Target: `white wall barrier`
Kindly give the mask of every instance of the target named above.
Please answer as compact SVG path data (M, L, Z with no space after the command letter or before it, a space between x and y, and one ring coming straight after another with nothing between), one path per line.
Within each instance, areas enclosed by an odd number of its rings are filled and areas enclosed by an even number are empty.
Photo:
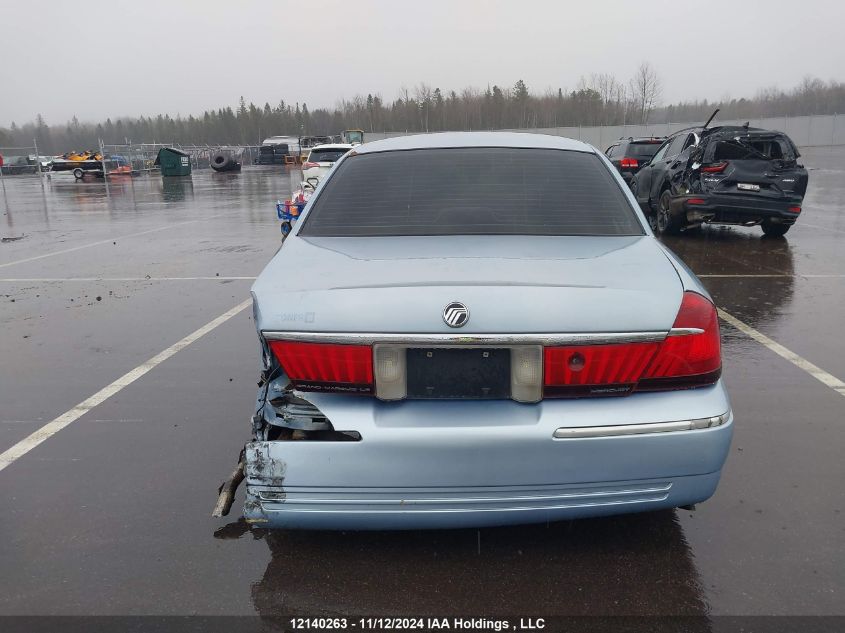
M738 120L727 120L717 119L710 125L743 125L747 120L752 127L757 127L785 132L800 147L813 147L845 145L845 116L841 116L836 115L816 115L792 117L776 117ZM536 128L505 131L550 134L578 139L596 146L603 151L616 139L630 137L665 136L680 129L701 125L703 121L697 122L615 126L587 126L544 128ZM377 140L406 135L402 132L366 132L365 141Z

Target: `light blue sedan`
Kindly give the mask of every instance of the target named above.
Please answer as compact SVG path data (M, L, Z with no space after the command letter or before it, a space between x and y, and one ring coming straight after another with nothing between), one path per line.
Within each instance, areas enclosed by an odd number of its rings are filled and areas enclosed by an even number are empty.
M279 528L358 529L454 528L540 522L686 506L706 500L715 492L731 441L733 417L721 374L720 336L716 308L695 275L655 239L623 180L599 151L581 142L553 136L506 133L448 133L404 137L364 144L349 152L319 186L289 238L253 285L254 312L265 365L253 420L254 440L245 447L246 520L259 526Z

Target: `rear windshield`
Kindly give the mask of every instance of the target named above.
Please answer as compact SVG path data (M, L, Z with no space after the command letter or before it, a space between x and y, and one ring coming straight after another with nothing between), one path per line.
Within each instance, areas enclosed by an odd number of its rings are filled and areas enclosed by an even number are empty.
M514 234L533 235L643 235L643 230L622 190L598 156L584 152L541 149L492 148L460 148L399 151L356 155L343 161L315 201L300 232L307 236L369 236Z
M311 151L308 160L311 162L335 162L346 153L349 149L316 149Z
M762 138L750 136L739 136L733 139L718 140L712 150L712 161L724 160L741 160L745 159L770 160L795 160L796 156L788 139L782 136L771 136Z
M662 144L662 140L654 143L631 143L626 151L626 156L640 158L651 158L655 154Z

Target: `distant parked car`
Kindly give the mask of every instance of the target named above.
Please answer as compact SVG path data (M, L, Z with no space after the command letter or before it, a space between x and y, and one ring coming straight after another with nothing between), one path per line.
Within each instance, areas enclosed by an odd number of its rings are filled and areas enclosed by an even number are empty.
M313 184L312 179L319 180L328 173L337 161L352 148L352 144L327 144L313 147L303 165L303 181Z
M671 234L706 223L733 224L746 226L761 225L764 235L783 236L799 217L808 181L807 171L797 160L801 153L785 133L745 126L691 127L675 133L666 140L647 164L641 165L631 184L632 191L647 215L654 231L660 234Z
M300 154L300 162L305 162L311 149L319 145L331 144L336 140L330 136L299 136Z
M245 520L260 527L330 529L458 528L551 521L688 506L712 496L729 450L734 418L722 380L719 324L716 309L703 286L680 260L657 243L624 183L599 150L579 141L537 134L473 132L408 136L363 144L341 157L285 242L252 287L254 318L263 351L263 370L251 428L253 435L240 459L246 480Z
M28 156L5 156L2 163L3 174L8 175L33 174L37 173L38 169L38 161L33 154ZM41 157L41 168L43 172L49 169L50 161L45 157Z
M630 137L623 138L609 146L605 152L611 162L618 170L626 182L630 185L634 176L644 164L650 160L664 141L666 137L655 137L639 138Z

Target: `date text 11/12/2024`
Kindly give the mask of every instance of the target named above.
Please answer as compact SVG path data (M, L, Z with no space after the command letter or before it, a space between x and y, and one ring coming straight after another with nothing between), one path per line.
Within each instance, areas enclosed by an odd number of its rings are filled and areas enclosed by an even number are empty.
M451 617L426 617L422 618L408 617L360 617L356 619L340 617L297 617L288 620L292 630L302 631L359 630L366 631L389 630L439 631L446 630L469 631L537 631L545 629L545 619L541 618L525 617L512 621L500 619Z

